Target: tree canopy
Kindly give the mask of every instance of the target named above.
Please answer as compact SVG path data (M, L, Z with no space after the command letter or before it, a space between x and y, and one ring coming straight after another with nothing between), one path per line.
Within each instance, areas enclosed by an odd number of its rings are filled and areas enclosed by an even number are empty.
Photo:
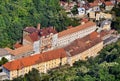
M119 4L114 7L113 6L112 12L113 12L115 17L113 18L115 18L112 22L111 26L113 26L111 27L115 29L119 32L117 33L120 33L120 12L119 14L120 8L120 2Z
M21 0L23 1L17 0L0 0L0 47L4 47L8 46L10 47L17 41L19 41L22 36L22 30L27 26L35 26L39 23L40 23L42 27L54 26L59 31L65 30L66 26L73 25L77 25L78 23L76 21L72 20L67 17L65 12L64 11L60 6L59 4L59 0Z

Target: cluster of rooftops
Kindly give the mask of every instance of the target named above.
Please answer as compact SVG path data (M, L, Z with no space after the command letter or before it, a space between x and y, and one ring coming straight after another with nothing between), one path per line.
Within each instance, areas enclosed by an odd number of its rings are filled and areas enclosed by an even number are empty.
M85 0L81 0L81 2L77 2L76 4L76 2L72 2L68 3L69 2L60 1L60 5L62 6L67 10L69 10L73 8L75 4L76 5L79 7L82 7L86 9L93 8L91 7L100 6L98 5L104 4L106 6L110 6L115 4L115 3L120 1L120 0L112 0L108 1L104 0L94 0L93 2L89 3L89 2Z
M50 28L50 31L51 31L55 34L58 34L58 37L62 37L73 33L87 28L88 27L94 26L96 24L90 21L87 21L85 24L74 27L71 26L70 28L65 30L61 32L56 33L58 32L52 27L51 27L40 29L42 32L46 32L50 34L51 32L50 33L46 31L48 31ZM17 43L13 46L18 49L13 50L9 48L6 47L4 50L7 50L10 54L14 55L18 55L27 51L33 50L33 47L30 45L22 45L18 43ZM32 42L39 40L38 29L34 27L27 27L23 30L28 32L31 34L27 35L26 39ZM100 32L101 36L108 34L107 31L105 32L101 32L101 34Z
M101 42L102 42L100 34L96 32L95 32L91 33L91 34L79 39L77 39L74 41L69 45L63 48L61 48L57 49L42 53L43 54L38 54L31 56L26 57L12 61L7 63L3 65L4 67L5 68L11 71L14 70L18 70L24 67L25 67L33 65L40 63L45 62L56 59L63 58L68 56L66 52L68 52L66 51L70 52L71 56L73 56L83 52L84 51L88 49Z

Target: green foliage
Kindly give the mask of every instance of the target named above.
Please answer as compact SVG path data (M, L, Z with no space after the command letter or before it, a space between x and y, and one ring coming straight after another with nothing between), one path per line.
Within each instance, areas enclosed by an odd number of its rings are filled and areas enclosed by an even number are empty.
M94 0L87 0L89 3L94 2Z
M116 15L115 20L114 19L111 25L112 27L118 31L119 34L120 32L120 12L119 14L120 8L120 2L117 6L119 7L113 7L112 12L114 12L115 17Z
M73 9L71 11L74 15L78 14L77 5L75 5Z
M8 59L4 58L6 57L1 57L3 58L0 60L0 66L6 63L7 61L8 63Z
M59 0L21 0L23 1L17 0L1 0L0 3L0 47L5 47L7 46L12 47L12 46L15 42L20 40L22 36L22 31L24 27L29 26L36 26L40 22L42 27L55 26L58 31L62 31L62 30L66 29L66 26L73 24L71 25L75 25L73 23L77 21L72 20L68 18L67 18L66 14L62 8L61 8L59 4Z

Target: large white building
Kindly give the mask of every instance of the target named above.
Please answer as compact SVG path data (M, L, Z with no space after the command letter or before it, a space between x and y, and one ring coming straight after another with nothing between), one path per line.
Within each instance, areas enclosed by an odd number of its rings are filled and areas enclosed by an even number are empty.
M37 28L32 27L28 27L24 29L23 34L23 42L22 46L13 50L11 49L7 49L7 50L11 55L11 60L13 60L24 57L30 56L36 54L41 53L52 50L54 49L63 47L69 44L75 40L79 38L81 38L87 35L96 30L96 24L94 22L88 21L87 22L81 25L74 27L72 27L61 32L57 33L55 29L53 28L55 27L51 27L40 29L40 25L39 23Z
M58 36L57 47L61 47L65 46L69 44L75 40L79 38L81 38L91 33L96 30L96 24L93 22L89 21L84 24L74 27L71 28L58 33Z
M57 48L64 47L66 45L67 45L72 42L76 39L81 38L87 35L96 30L96 24L93 22L89 21L84 24L74 27L72 27L61 32L57 33L55 29L52 27L53 28L40 29L39 25L40 26L39 24L38 27L39 30L38 30L34 28L31 29L29 28L24 29L25 31L23 37L24 35L23 41L23 45L29 44L33 45L33 49L35 52L36 53L43 52ZM34 32L33 30L34 29ZM49 31L50 30L52 31Z

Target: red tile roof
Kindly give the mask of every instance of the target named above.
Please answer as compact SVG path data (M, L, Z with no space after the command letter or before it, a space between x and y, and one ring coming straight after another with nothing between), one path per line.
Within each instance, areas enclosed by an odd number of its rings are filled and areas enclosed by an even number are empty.
M110 1L106 1L105 4L107 6L115 5Z
M90 27L93 26L97 25L93 22L90 21L85 24L74 27L63 31L58 33L58 37L62 37L68 35L79 31Z
M90 7L98 6L98 3L89 3Z
M19 43L15 43L17 44L14 44L14 48L18 48L22 46L23 45Z
M46 27L48 28L44 28L36 31L25 36L24 39L25 39L33 43L34 42L40 39L39 38L39 37L44 36L50 35L52 32L54 34L58 32L52 27Z
M80 21L83 22L87 23L89 20L86 18L84 18Z
M28 35L31 39L33 42L38 40L39 39L38 32L33 32L33 33Z
M46 36L51 34L49 33L53 33L54 34L58 32L52 27L48 27L46 28L40 29L39 34L41 36Z
M77 55L78 54L89 49L90 48L99 43L102 42L101 38L97 32L93 32L93 33L84 37L80 39L78 39L74 41L69 45L64 48L66 51L70 52L71 56Z
M60 49L53 50L51 51L45 52L41 54L38 54L31 56L23 58L9 62L3 65L3 67L10 71L14 70L18 70L28 66L34 65L40 63L45 62L56 59L61 58L62 58L66 57L66 53L64 49L60 48Z

